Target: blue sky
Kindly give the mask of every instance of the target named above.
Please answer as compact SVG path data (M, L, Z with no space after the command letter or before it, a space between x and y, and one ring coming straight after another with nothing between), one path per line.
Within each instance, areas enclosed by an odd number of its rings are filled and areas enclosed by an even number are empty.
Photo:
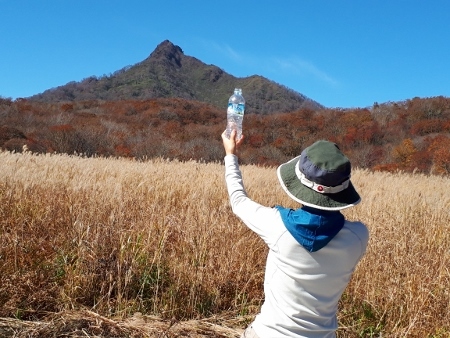
M299 92L328 107L367 107L376 102L400 101L417 97L450 96L450 1L388 0L333 0L321 1L283 0L244 0L238 1L196 0L126 1L110 0L0 0L0 96L13 99L30 96L72 81L79 81L92 75L101 76L139 62L148 57L158 44L167 39L182 49L185 55L193 56L207 64L212 64L237 77L260 75Z

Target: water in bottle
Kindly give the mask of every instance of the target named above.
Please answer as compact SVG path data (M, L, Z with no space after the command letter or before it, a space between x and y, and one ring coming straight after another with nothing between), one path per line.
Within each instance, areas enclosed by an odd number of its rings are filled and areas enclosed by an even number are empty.
M234 128L237 131L236 138L238 141L242 135L242 124L244 115L245 107L245 100L242 94L242 89L235 87L233 95L229 98L227 112L227 122L226 135L229 139L231 132Z

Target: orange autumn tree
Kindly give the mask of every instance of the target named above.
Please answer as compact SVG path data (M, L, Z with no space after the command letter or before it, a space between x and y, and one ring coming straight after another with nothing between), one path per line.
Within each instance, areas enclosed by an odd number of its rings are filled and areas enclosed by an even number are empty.
M413 142L409 137L401 142L398 146L394 147L392 152L392 156L399 169L404 170L411 169L413 156L417 152L417 148L415 146Z
M432 155L433 162L432 173L439 174L444 174L442 175L450 174L450 137L445 136L441 135L433 139L428 148L428 153L429 151Z

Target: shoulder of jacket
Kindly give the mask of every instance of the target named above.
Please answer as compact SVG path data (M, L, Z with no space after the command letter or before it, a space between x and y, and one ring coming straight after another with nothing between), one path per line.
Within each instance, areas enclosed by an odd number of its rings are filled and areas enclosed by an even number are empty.
M344 224L344 227L348 229L356 235L362 240L367 240L369 236L369 231L367 226L363 223L359 221L350 221L346 220Z

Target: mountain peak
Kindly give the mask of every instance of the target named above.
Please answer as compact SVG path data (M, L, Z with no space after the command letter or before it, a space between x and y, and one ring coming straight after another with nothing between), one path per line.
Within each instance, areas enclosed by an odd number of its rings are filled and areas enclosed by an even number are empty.
M70 82L63 86L47 90L43 93L31 97L31 99L44 102L57 101L68 101L100 99L105 100L139 99L143 100L157 98L180 98L204 102L220 108L226 103L233 88L242 88L248 103L246 113L270 114L276 112L286 112L306 108L314 110L321 108L320 104L307 98L303 95L258 75L242 78L238 78L231 75L214 65L207 65L194 57L185 55L182 49L168 40L163 40L146 59L132 66L126 67L107 76L99 77L90 77L80 82Z
M185 55L184 54L182 50L179 46L174 45L173 43L168 40L165 40L158 45L155 50L151 53L149 58L151 58L155 60L162 59L167 59L167 60L175 62L178 66L181 66L181 57Z

